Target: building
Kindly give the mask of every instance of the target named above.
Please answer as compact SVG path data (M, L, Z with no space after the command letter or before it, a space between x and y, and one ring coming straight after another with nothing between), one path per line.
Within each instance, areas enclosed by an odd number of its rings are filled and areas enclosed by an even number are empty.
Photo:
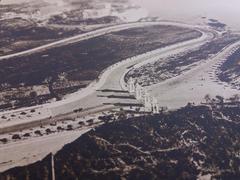
M151 112L155 114L159 113L159 106L158 102L156 98L151 96L150 95L147 89L143 87L131 77L130 78L127 85L128 85L128 91L135 96L136 99L144 104L145 111L147 112Z
M136 94L135 92L136 96L136 99L140 101L144 101L144 88L138 83L136 83Z
M136 91L135 86L135 80L131 77L128 82L128 89L131 94L135 93L135 89Z
M152 111L154 114L158 114L160 112L159 109L159 105L157 100L154 96L153 98L152 103Z

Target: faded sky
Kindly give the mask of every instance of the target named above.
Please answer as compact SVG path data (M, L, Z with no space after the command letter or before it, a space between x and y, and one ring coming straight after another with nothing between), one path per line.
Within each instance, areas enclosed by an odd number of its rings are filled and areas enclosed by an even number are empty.
M163 18L181 20L189 20L196 21L198 17L205 16L212 18L216 18L234 27L238 27L240 30L240 0L133 0L144 7L148 9L152 15L156 15Z
M232 27L240 29L240 0L130 0L140 5L148 10L150 14L155 15L153 16L158 16L163 19L178 20L191 22L192 21L197 23L201 16L205 16L211 18L215 18L226 23ZM2 3L19 2L29 1L31 0L2 0ZM62 4L70 0L43 0L49 2L58 2L58 4Z

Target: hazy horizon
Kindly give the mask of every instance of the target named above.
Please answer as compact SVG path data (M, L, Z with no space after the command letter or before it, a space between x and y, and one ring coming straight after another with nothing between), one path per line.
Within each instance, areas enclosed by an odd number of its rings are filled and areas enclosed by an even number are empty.
M129 0L147 10L151 16L157 16L161 19L170 20L184 21L188 23L201 23L202 20L201 17L214 18L219 20L225 23L230 27L240 30L240 24L237 17L240 16L240 0L231 0L231 4L229 0L200 0L202 1L196 0L180 0L182 1L176 0ZM60 7L64 6L70 2L69 0L50 0L52 1L42 0L51 3L56 3ZM27 2L32 0L18 0L17 2L14 0L2 0L1 2L2 4Z
M199 1L195 0L152 0L132 0L136 3L140 5L148 10L150 15L158 16L162 19L176 20L183 21L195 21L201 20L201 17L215 18L221 21L234 28L240 29L240 24L237 17L240 17L240 1L236 0L231 0L231 4L229 0L203 0Z

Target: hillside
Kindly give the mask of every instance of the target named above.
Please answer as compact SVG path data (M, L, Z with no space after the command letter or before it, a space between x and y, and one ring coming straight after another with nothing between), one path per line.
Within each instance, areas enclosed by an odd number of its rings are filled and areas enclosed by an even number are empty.
M212 111L209 107L201 106L196 107L188 106L179 110L160 115L133 118L106 124L84 135L71 144L67 145L59 152L55 156L55 169L56 179L195 179L198 177L214 177L218 179L235 179L240 176L239 164L240 162L239 153L239 143L240 135L239 131L240 125L240 114L239 107L227 107ZM43 161L27 167L13 169L6 172L1 175L1 179L17 179L21 177L33 179L33 175L38 173L50 159L45 159ZM46 173L42 172L42 176L46 177Z

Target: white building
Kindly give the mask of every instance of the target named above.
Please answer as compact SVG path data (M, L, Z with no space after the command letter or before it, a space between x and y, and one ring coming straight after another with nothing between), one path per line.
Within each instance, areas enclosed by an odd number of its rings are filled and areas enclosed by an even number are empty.
M155 114L159 113L159 106L158 102L156 98L151 96L150 95L147 89L143 87L138 83L131 77L130 78L128 82L128 91L135 96L137 100L142 102L144 105L145 111L147 112L151 112Z
M129 91L131 94L135 93L136 90L135 85L135 80L131 77L128 82L128 87Z
M152 99L150 95L147 91L148 90L145 90L144 97L144 101L145 111L152 111Z
M153 97L152 104L152 111L154 114L158 114L160 112L159 109L159 105L157 99Z
M144 101L144 88L138 83L136 83L136 99L142 101Z

